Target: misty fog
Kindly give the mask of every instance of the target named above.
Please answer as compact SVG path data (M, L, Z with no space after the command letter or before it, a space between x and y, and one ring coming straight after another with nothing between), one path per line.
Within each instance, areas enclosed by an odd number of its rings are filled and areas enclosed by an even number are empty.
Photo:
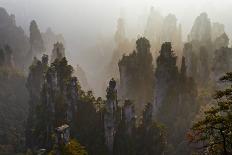
M101 64L97 63L101 60L96 60L95 54L89 53L89 49L94 47L98 41L105 40L113 40L113 36L116 30L117 20L119 17L123 17L125 21L125 26L126 36L131 39L141 35L143 35L151 5L164 16L168 15L170 13L175 14L177 18L177 22L182 25L182 33L184 42L187 38L187 35L190 31L195 18L202 12L207 12L208 16L211 20L211 22L217 22L225 24L225 32L230 36L232 36L232 24L231 17L229 13L232 6L232 1L228 0L146 0L77 0L0 0L0 6L5 7L10 14L15 14L17 25L22 27L28 35L29 31L29 24L32 19L36 20L41 31L45 32L48 27L52 27L52 30L63 35L66 42L66 50L67 56L73 65L80 65L85 70L88 79L90 83L94 83L96 67L102 68ZM111 57L112 51L98 51L97 55L106 55L106 57Z
M232 155L232 14L232 0L0 0L0 155L188 155L192 154L217 155Z

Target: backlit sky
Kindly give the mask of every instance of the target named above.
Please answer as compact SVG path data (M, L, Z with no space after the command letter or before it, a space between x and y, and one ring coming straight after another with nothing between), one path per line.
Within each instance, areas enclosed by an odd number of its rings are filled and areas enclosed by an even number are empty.
M9 13L16 14L17 24L20 25L28 32L29 23L32 19L36 20L41 30L45 31L47 27L51 27L56 32L62 33L64 36L70 49L80 56L81 54L81 50L86 48L90 45L93 45L99 35L102 36L111 36L115 31L117 18L122 14L126 21L127 35L134 37L135 33L143 33L143 27L146 23L146 18L150 7L153 6L161 12L164 16L170 13L174 13L177 17L178 21L182 24L183 34L186 35L190 30L194 20L202 11L207 12L213 23L217 21L225 24L226 30L229 36L232 36L232 0L0 0L0 6L5 7Z

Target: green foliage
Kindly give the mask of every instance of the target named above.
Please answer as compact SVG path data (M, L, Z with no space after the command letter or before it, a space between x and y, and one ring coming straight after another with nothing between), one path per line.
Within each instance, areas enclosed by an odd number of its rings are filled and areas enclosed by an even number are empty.
M49 152L48 155L56 155L58 151L60 155L88 155L87 150L86 152L85 147L82 146L77 140L73 139L71 140L70 141L70 142L63 146L58 146L54 147L54 149Z
M232 90L231 86L230 87L223 89L225 90L220 90L216 92L215 97L217 104L212 106L209 110L205 111L205 115L203 119L195 123L192 128L192 132L188 134L189 140L190 142L199 144L200 145L199 150L206 153L207 154L213 154L217 155L221 154L226 155L232 153ZM221 80L221 81L231 85L232 80L232 73L227 73L226 75L219 79Z

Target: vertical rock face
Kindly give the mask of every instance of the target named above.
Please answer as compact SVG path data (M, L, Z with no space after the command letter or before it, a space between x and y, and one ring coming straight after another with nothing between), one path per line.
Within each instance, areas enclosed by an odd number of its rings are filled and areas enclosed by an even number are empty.
M222 85L217 82L224 74L225 73L230 72L232 69L232 49L227 47L221 47L221 48L216 50L214 54L212 69L211 78L213 82L215 85L216 89L217 89Z
M161 48L160 55L157 59L157 67L155 73L155 95L153 117L162 123L167 127L167 133L168 143L176 149L171 151L177 152L181 150L178 149L184 148L185 153L188 154L189 149L185 141L185 136L189 127L190 127L190 123L193 119L197 111L197 106L196 102L197 92L196 85L192 78L187 77L187 69L185 60L184 56L182 59L180 71L179 72L176 63L176 58L172 50L170 42L165 42ZM191 50L191 46L186 45L186 49ZM179 129L180 125L183 128Z
M205 86L205 88L209 86L208 80L209 81L210 80L208 75L210 72L211 65L212 59L212 51L214 51L214 48L212 41L212 29L211 22L206 13L202 13L198 16L194 22L194 24L190 33L188 37L189 41L184 49L184 57L186 57L187 73L187 75L193 77L199 85L200 87ZM221 41L217 41L218 44L214 47L221 46L219 42ZM190 47L192 48L187 48Z
M31 47L30 52L32 56L33 57L43 53L44 51L45 53L45 49L42 37L39 29L37 25L36 21L33 20L30 24L30 45Z
M44 72L46 72L47 67L48 63L48 59L47 55L45 55L42 57L42 61L38 60L39 59L34 58L33 62L29 69L29 73L26 85L27 88L29 93L29 112L27 121L26 126L26 133L25 131L26 137L26 146L30 148L34 147L36 144L35 140L37 136L33 135L33 129L35 128L36 116L36 108L41 102L40 94L41 92L42 86L44 82Z
M146 27L144 33L145 36L150 42L154 47L160 46L161 38L161 34L163 22L163 18L159 12L157 11L152 7L151 7L149 16L148 18Z
M55 44L54 45L54 49L53 47L51 58L51 62L54 62L56 58L57 59L60 60L65 57L65 49L62 43L58 42Z
M162 43L165 42L171 42L173 43L173 47L177 53L177 55L182 55L182 34L181 25L177 23L177 18L172 14L167 15L166 17L162 17L158 11L157 11L153 8L151 8L150 14L148 18L147 25L144 33L145 35L149 40L151 44L152 51L157 51L159 50ZM156 57L157 59L158 53L152 53L155 59Z
M25 67L25 65L26 55L28 51L30 46L28 37L27 37L22 28L17 26L15 22L15 16L13 15L9 15L4 8L0 8L0 22L1 20L0 27L0 46L3 47L7 44L8 45L11 47L12 51L14 51L12 54L14 58L15 63L17 67L21 68Z
M142 109L143 109L145 104L148 102L152 101L153 95L153 67L152 56L150 50L150 46L149 41L145 38L141 38L136 41L136 48L137 50L127 56L124 55L122 59L120 60L118 64L120 73L120 97L123 99L129 99L134 101L135 103L135 110L137 114L141 113Z
M162 41L163 40L169 42L175 41L174 40L174 36L177 35L173 33L176 33L177 29L177 20L175 16L176 15L170 14L169 15L165 17L163 25Z
M160 51L160 55L157 59L157 67L155 73L155 108L154 106L155 113L163 103L165 99L168 94L169 89L174 87L176 83L178 76L178 69L176 65L176 56L175 56L170 42L167 42L163 44Z
M107 96L106 94L107 99L105 108L104 121L105 138L105 142L107 146L109 151L112 152L113 150L113 148L114 138L117 126L116 127L117 112L116 114L118 107L117 96L116 83L116 82L113 78L109 83L109 85L107 89Z
M88 90L90 90L90 86L89 86L87 78L84 70L78 65L77 66L75 69L74 73L77 78L78 76L78 79L82 88L87 91Z
M199 81L197 82L202 85L207 85L207 83L209 79L210 69L209 65L210 65L208 52L206 48L203 45L201 48L200 46L199 60L198 73L198 77L195 79Z
M185 56L185 61L187 65L187 69L186 69L187 71L186 72L187 76L192 77L195 79L195 78L197 75L197 67L198 61L197 56L194 51L191 43L187 43L184 45L183 54L184 58Z
M143 112L143 119L142 121L145 127L146 125L147 127L152 124L152 122L153 118L152 120L153 112L153 104L149 103L147 104L146 105Z
M114 49L112 57L109 65L107 69L107 78L113 77L117 80L119 79L119 75L118 62L123 55L123 54L128 53L131 51L132 47L130 41L126 38L125 25L124 20L123 18L119 18L117 24L117 29L114 36L115 45L115 49Z
M132 131L135 126L135 113L134 104L129 100L125 100L124 107L123 105L123 110L122 114L123 112L122 120L125 121L126 127L126 131L128 135L131 135L132 133Z
M181 25L178 26L177 24L177 20L175 15L171 14L170 14L164 18L162 33L161 40L163 42L172 42L173 48L176 52L176 55L181 56L182 56L182 42Z
M65 41L63 36L61 35L63 34L57 34L53 32L51 28L49 28L46 30L47 31L41 34L42 36L42 37L46 51L46 52L47 55L51 55L51 53L53 49L55 43L59 42L63 44L65 48Z
M204 43L204 42L208 42L211 41L211 22L206 13L201 13L196 19L190 33L188 37L189 41L192 41L197 40Z
M48 67L48 57L44 55L41 61L35 59L30 69L27 85L28 90L30 94L30 112L27 123L27 133L26 131L27 145L28 147L34 149L42 148L49 149L52 147L52 134L55 128L64 124L69 124L71 129L73 128L74 118L77 108L77 103L79 99L79 86L76 77L72 77L73 68L67 64L67 60L65 58L57 59Z

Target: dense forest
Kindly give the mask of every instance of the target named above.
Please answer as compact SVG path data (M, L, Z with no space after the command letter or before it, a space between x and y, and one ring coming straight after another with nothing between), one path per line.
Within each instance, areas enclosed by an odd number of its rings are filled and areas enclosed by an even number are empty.
M49 27L46 32L42 32L36 21L32 20L28 25L28 34L20 26L16 25L15 16L9 14L4 8L0 8L0 155L189 155L193 154L216 155L232 155L232 49L223 24L216 22L212 22L206 13L201 13L194 20L186 42L183 38L181 25L174 14L162 15L152 7L147 18L143 34L135 38L131 38L126 35L125 19L121 16L116 22L116 30L112 37L113 41L100 42L90 50L112 50L112 55L101 58L95 66L102 66L99 72L94 85L99 88L94 88L89 82L85 71L78 62L69 62L66 42L62 34L57 34ZM103 95L98 97L93 90L97 90Z

